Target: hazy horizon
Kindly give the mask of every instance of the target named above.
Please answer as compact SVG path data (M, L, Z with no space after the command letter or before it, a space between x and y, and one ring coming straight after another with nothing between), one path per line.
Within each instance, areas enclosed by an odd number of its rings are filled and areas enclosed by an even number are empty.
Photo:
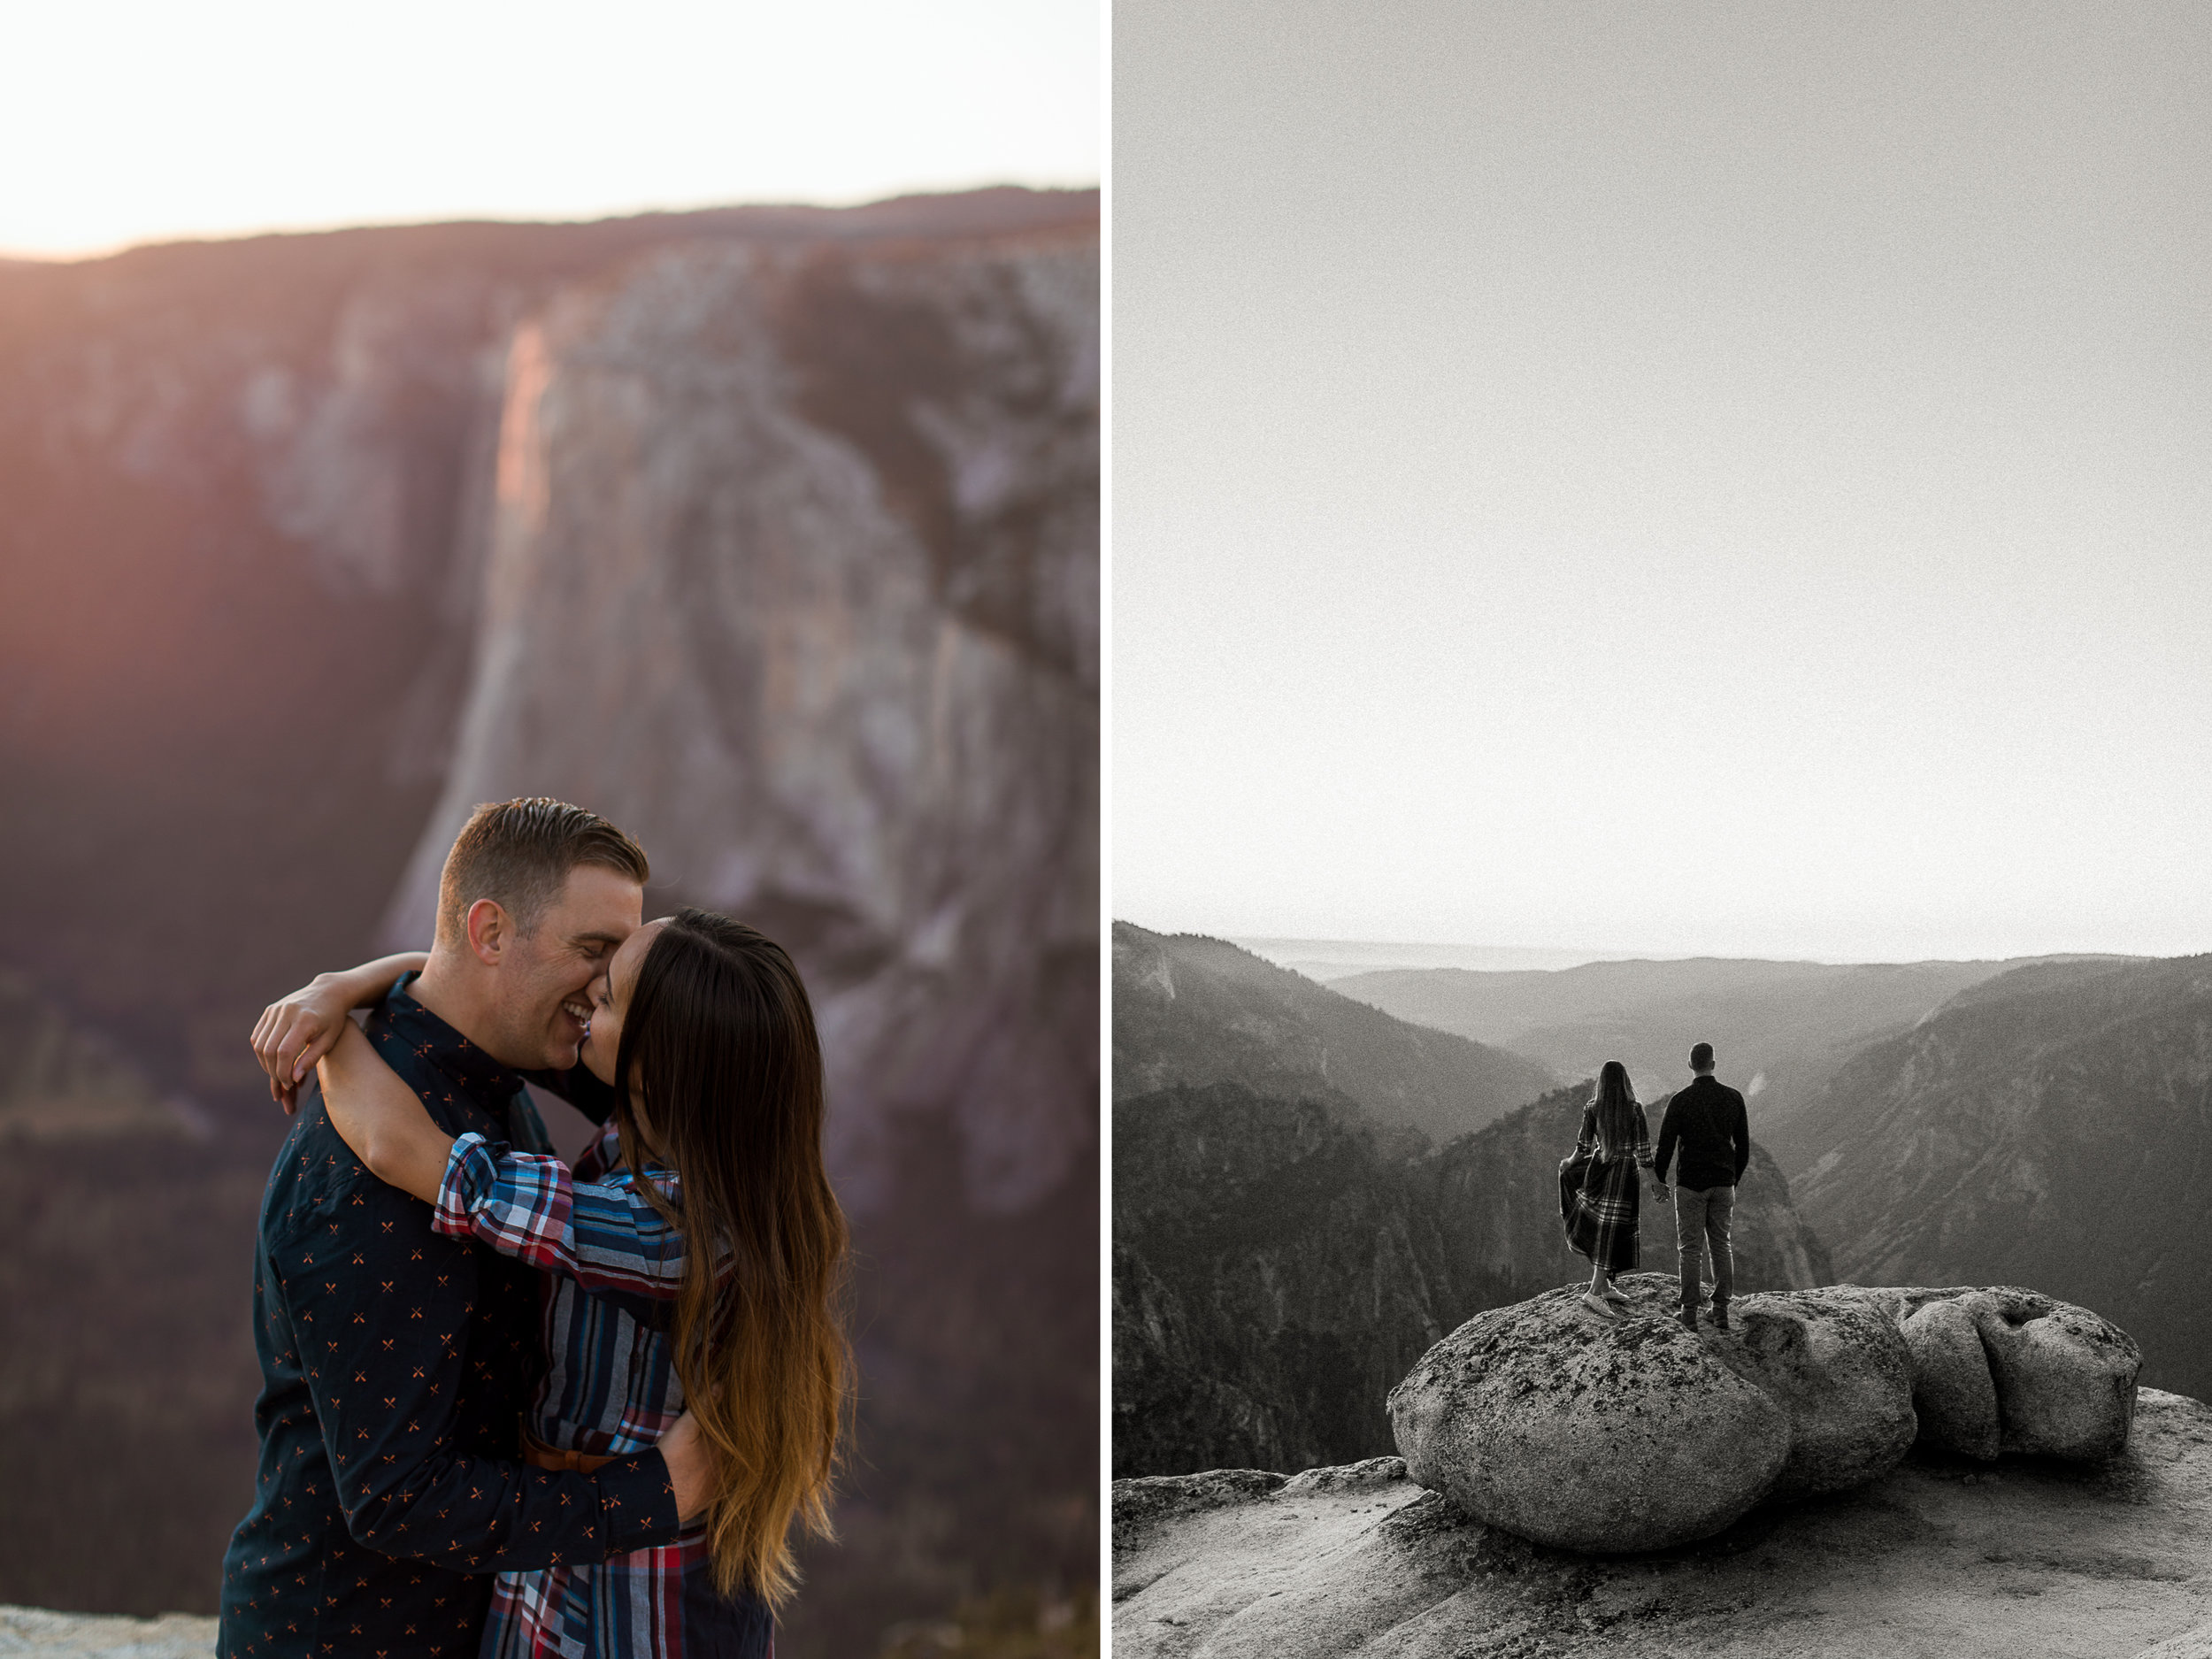
M26 12L8 22L9 98L0 102L0 148L39 165L19 168L0 205L0 257L75 260L153 242L477 219L564 222L738 204L851 205L896 196L989 187L1094 188L1102 174L1099 0L957 0L924 10L871 0L808 9L643 0L618 13L569 0L524 7L503 0L300 9L268 0L221 0L191 10L128 0L118 4Z
M1137 1L1116 11L1113 833L1116 912L1227 936L1479 940L1514 949L1601 940L1673 954L1854 960L1983 959L2078 951L2176 956L2212 946L2212 330L2201 280L2212 256L2212 12L2192 6L1647 10L1303 0L1268 17Z
M145 249L185 244L237 242L272 237L311 236L365 231L406 230L473 225L530 227L584 226L661 215L672 217L740 210L811 209L835 210L872 206L900 200L963 195L1002 188L1035 191L1040 194L1098 192L1097 183L1043 184L1003 179L858 195L836 200L760 199L702 201L676 206L646 205L559 214L476 212L465 214L277 225L155 237L75 251L52 253L0 249L0 264L60 265L93 262Z
M1971 956L1834 956L1801 953L1743 953L1649 949L1490 945L1470 941L1354 939L1232 933L1202 927L1171 927L1118 914L1114 919L1165 935L1186 934L1222 939L1277 964L1310 972L1311 966L1324 965L1350 972L1391 969L1461 968L1475 972L1555 972L1599 962L1760 961L1826 965L1900 965L1934 962L1984 962L2062 956L2148 956L2155 954L2065 949Z

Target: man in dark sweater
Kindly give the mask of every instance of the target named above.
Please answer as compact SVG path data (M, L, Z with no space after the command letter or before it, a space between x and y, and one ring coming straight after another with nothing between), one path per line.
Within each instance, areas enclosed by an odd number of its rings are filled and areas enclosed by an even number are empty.
M1678 1145L1681 1153L1674 1198L1680 1263L1681 1321L1687 1329L1696 1330L1701 1257L1709 1245L1712 1262L1714 1325L1723 1331L1729 1329L1727 1306L1732 1292L1732 1256L1730 1233L1736 1186L1749 1161L1750 1147L1744 1096L1714 1079L1714 1049L1701 1041L1689 1052L1694 1080L1671 1098L1663 1116L1654 1171L1663 1183Z

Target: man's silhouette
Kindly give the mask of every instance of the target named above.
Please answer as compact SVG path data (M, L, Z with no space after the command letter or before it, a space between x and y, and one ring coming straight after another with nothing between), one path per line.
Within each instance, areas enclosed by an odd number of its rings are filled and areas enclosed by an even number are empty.
M1714 1286L1713 1322L1717 1329L1729 1329L1727 1309L1732 1292L1732 1254L1730 1233L1736 1187L1751 1153L1744 1096L1714 1079L1714 1049L1701 1041L1690 1050L1689 1062L1695 1079L1670 1100L1664 1113L1654 1168L1663 1182L1678 1146L1681 1154L1674 1196L1680 1263L1681 1323L1696 1330L1701 1256L1709 1246Z

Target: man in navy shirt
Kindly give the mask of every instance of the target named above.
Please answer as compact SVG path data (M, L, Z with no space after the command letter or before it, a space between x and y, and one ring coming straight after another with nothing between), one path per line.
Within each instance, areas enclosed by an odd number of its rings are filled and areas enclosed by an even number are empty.
M275 1162L261 1211L254 1294L257 1341L265 1383L256 1409L262 1443L257 1497L224 1558L219 1651L227 1659L357 1654L474 1655L495 1572L588 1560L674 1541L680 1512L698 1509L708 1473L695 1436L672 1433L660 1446L585 1473L540 1469L520 1461L518 1429L542 1367L538 1275L483 1246L433 1233L429 1207L368 1173L311 1096ZM541 798L479 809L455 844L442 875L436 941L420 975L403 979L373 1010L367 1029L379 1051L449 1133L477 1131L524 1149L550 1149L523 1081L546 1082L603 1121L613 1096L576 1065L594 979L640 919L647 862L634 842L595 814Z
M1701 1257L1709 1247L1713 1280L1713 1321L1717 1329L1729 1329L1727 1307L1732 1293L1732 1220L1736 1188L1751 1154L1746 1104L1741 1094L1714 1079L1714 1048L1701 1041L1689 1052L1694 1081L1671 1097L1665 1110L1654 1168L1662 1183L1678 1144L1681 1155L1675 1190L1682 1325L1696 1329Z

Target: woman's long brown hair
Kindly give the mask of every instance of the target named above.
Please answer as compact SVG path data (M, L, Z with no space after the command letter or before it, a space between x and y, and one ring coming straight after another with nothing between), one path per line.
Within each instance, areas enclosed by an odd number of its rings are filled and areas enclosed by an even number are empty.
M1636 1098L1624 1064L1609 1060L1602 1065L1593 1098L1600 1143L1606 1162L1615 1162L1633 1141Z
M639 1107L649 1141L679 1178L676 1206L646 1179L637 1188L685 1237L685 1263L675 1307L674 1363L687 1407L716 1454L717 1479L705 1520L717 1586L727 1596L743 1581L777 1609L797 1586L789 1532L795 1519L817 1536L833 1537L827 1503L853 1387L845 1318L848 1228L824 1169L821 1148L825 1096L820 1051L809 997L787 953L756 930L722 916L687 907L664 926L644 955L625 1016L615 1071L634 1087L618 1090L617 1126L628 1166L641 1171Z

